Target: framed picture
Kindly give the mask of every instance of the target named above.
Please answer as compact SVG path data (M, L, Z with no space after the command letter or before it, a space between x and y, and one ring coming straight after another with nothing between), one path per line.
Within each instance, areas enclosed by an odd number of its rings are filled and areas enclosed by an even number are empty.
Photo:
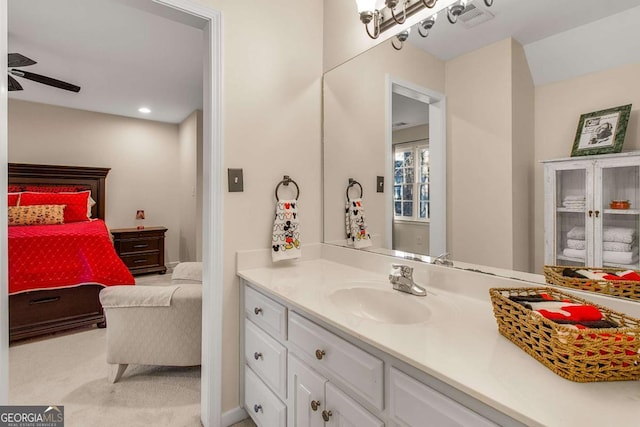
M630 115L632 104L616 107L581 115L579 121L571 155L572 157L577 156L612 153L616 153L621 152Z

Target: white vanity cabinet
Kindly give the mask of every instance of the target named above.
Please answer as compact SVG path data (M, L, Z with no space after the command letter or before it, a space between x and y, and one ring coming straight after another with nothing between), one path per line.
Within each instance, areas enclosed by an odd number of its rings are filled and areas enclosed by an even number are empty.
M244 381L244 407L259 427L324 427L335 426L380 427L387 426L422 427L427 425L448 426L496 426L492 422L442 393L449 393L487 416L495 416L502 425L518 425L494 410L488 409L462 393L445 387L427 375L407 366L388 354L358 341L344 332L329 326L321 326L312 313L303 312L277 301L278 295L264 294L243 280L242 350ZM439 392L430 386L434 380L438 384ZM414 372L417 378L405 373Z
M330 382L294 356L289 355L289 372L291 409L290 414L291 425L298 427L323 427L325 424L335 426L381 427L385 424L369 412Z
M545 265L586 266L599 267L606 266L639 269L638 244L640 229L640 152L615 154L544 161L545 231ZM624 202L616 205L616 201Z

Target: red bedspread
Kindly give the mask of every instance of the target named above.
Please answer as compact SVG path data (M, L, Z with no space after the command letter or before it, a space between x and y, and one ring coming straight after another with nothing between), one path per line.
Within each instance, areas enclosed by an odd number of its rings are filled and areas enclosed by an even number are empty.
M56 225L10 226L8 232L9 295L32 290L71 287L87 283L104 285L133 285L135 280L115 251L105 223L101 220Z

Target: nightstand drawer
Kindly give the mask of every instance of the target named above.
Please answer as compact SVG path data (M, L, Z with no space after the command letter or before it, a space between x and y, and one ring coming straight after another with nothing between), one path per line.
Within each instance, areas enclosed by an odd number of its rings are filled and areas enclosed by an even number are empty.
M121 258L125 264L129 269L142 268L153 266L160 266L159 253L154 253L144 254L122 255L121 254Z
M155 251L159 250L160 244L160 240L157 238L142 238L137 240L125 241L120 242L120 250L121 254L134 253L138 252L151 251Z

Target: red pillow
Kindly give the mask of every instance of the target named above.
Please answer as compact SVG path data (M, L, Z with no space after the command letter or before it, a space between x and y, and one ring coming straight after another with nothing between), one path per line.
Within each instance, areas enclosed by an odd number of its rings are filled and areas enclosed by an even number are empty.
M57 185L56 186L40 185L27 185L24 189L24 191L46 193L54 193L75 192L79 192L89 190L90 188L86 186Z
M37 205L66 205L64 212L64 223L90 220L87 214L87 205L90 191L84 191L75 193L47 193L23 192L20 198L20 206Z
M8 193L8 205L9 207L14 206L18 206L18 202L20 197L20 193Z

